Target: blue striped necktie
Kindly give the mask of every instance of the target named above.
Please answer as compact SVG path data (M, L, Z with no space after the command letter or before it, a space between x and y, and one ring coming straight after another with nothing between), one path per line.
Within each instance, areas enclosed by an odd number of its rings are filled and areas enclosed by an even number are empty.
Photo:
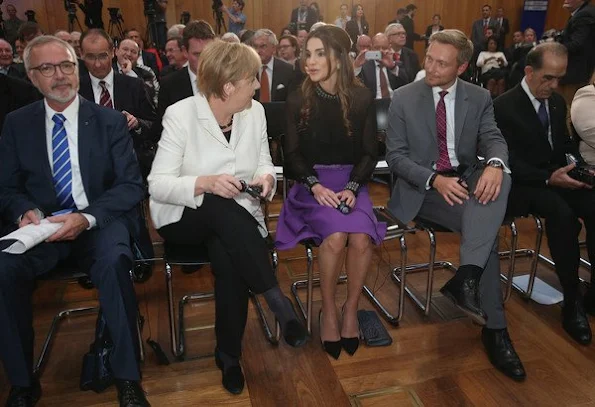
M53 180L57 198L60 205L63 209L74 208L75 205L72 194L72 175L70 157L68 144L67 133L64 125L66 118L61 114L54 114L52 119L55 123L53 128L52 135Z

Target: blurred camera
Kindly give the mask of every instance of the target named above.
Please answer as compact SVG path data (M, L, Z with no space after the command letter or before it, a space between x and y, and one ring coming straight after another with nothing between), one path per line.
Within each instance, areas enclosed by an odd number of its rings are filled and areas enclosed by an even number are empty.
M381 51L366 51L365 55L365 59L368 60L380 60L382 59L382 55Z

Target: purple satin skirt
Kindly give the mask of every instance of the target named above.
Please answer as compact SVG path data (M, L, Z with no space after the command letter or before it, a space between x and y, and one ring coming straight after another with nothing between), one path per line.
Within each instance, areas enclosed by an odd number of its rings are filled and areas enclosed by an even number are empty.
M276 232L276 247L281 250L293 249L301 240L312 239L318 246L328 236L336 232L353 233L364 233L370 236L375 245L380 245L386 234L386 223L378 222L373 212L373 206L366 186L362 186L358 193L355 206L349 214L343 214L337 209L326 206L320 205L304 185L297 183L290 190L281 210ZM322 185L336 192L342 191L349 180L353 165L318 165L314 167L318 174L318 179Z

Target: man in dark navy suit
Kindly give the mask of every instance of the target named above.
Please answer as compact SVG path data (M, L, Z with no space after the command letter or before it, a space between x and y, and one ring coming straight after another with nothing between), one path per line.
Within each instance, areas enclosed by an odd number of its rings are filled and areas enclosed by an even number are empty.
M134 263L130 241L140 241L144 227L137 208L145 194L138 164L135 157L126 118L122 113L87 101L78 95L79 83L76 54L70 45L55 37L43 36L32 41L25 52L25 63L29 78L46 98L9 114L6 118L0 139L0 215L16 228L39 223L42 218L64 224L48 240L19 255L0 253L0 358L12 387L7 402L7 406L34 406L41 394L40 384L33 374L33 321L31 297L35 279L50 272L64 259L71 258L87 273L99 291L99 301L114 343L110 364L115 379L121 406L148 406L140 381L137 336L137 302L129 273Z

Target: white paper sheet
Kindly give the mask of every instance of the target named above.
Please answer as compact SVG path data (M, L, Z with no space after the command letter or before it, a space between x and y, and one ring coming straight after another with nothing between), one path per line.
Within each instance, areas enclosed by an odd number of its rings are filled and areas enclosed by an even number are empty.
M7 248L2 251L11 254L22 254L33 247L43 242L62 227L63 223L51 223L46 219L41 220L39 225L30 224L15 231L1 238L0 241L5 240L15 240L17 241Z

